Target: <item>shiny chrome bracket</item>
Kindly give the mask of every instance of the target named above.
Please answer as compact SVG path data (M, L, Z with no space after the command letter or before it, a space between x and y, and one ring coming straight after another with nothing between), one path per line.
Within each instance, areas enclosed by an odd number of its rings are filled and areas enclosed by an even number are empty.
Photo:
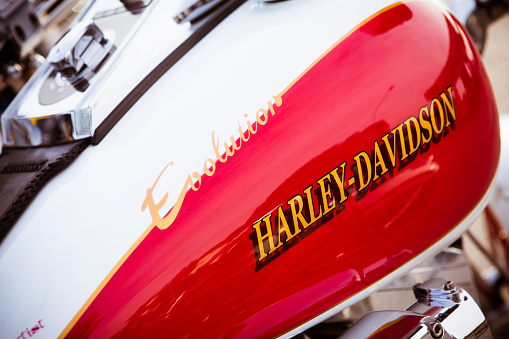
M418 339L425 339L452 338L446 334L441 323L432 317L408 311L375 311L369 313L358 321L355 325L344 334L341 338L388 338L395 339L399 338Z
M84 13L79 15L79 19L53 48L44 62L1 116L0 145L0 154L3 147L7 148L43 146L55 145L91 137L94 131L93 123L103 120L105 115L97 116L98 100L106 96L104 88L109 82L108 76L113 73L126 56L128 43L137 33L138 29L150 11L149 6L154 0L123 1L124 6L117 0L103 0L100 5L94 6L92 1ZM131 5L136 10L127 10ZM108 102L106 98L100 102Z
M19 106L25 98L29 97L29 86L21 91L2 118L3 144L10 146L23 147L53 145L85 138L92 136L92 118L91 109L87 106L44 112L45 101L32 106L24 113L20 112ZM73 89L83 93L89 86L89 82L115 49L113 43L106 38L95 24L91 22L80 22L73 27L51 50L44 65L36 74L46 74L46 77L52 77L59 83L63 93Z
M101 30L92 22L79 22L52 48L46 60L50 63L46 67L49 73L61 82L62 88L65 92L66 87L73 86L78 92L84 92L89 86L89 81L98 71L107 59L116 49L113 43L105 37ZM17 147L24 147L46 145L52 145L92 136L91 108L86 106L78 109L59 111L37 116L18 114L11 114L2 119L3 131L7 140Z
M472 297L464 290L456 286L450 281L446 281L436 278L414 286L414 295L418 300L406 310L429 315L440 321L446 332L453 336L453 338L493 338L484 315Z
M178 14L173 19L179 24L183 24L194 20L198 18L203 15L216 6L224 2L224 0L192 0L184 1Z
M52 48L46 60L52 65L56 72L60 73L63 80L69 82L77 91L84 92L89 86L89 80L94 76L106 59L116 48L112 41L107 39L99 28L95 23L85 21L77 24Z
M459 338L472 339L476 338L487 339L492 338L487 322L482 312L473 299L466 291L454 285L451 281L435 278L414 286L413 290L417 301L404 311L377 311L368 313L350 328L341 338L345 339L362 338L381 338L440 339Z
M80 107L68 107L64 109L53 110L51 106L40 105L38 100L25 100L28 98L32 98L37 95L32 91L30 86L25 86L11 104L1 117L1 125L0 138L2 139L3 147L26 147L54 145L90 137L92 133L92 113L91 109L87 104ZM36 75L40 74L46 74L46 77L55 72L49 63L44 63L32 78L37 79L43 78ZM71 84L67 83L64 88L68 87L72 88ZM24 110L19 109L24 105ZM2 150L0 147L0 154Z
M76 111L70 111L53 115L34 118L16 117L9 120L9 125L6 127L11 139L15 140L18 147L24 147L61 144L62 143L85 138L91 136L91 109L87 107Z

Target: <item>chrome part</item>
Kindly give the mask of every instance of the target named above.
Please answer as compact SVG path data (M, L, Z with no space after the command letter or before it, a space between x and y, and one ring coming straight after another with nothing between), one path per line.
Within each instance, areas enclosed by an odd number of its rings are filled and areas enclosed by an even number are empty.
M53 40L59 37L60 33L66 30L72 19L79 9L78 0L2 0L0 6L0 90L3 94L0 106L8 104L13 97L13 92L17 93L35 71L32 61L35 54L34 50L43 55L47 55L49 50L48 46L52 46L57 41ZM20 72L15 73L13 78L8 65L15 65L20 67Z
M120 0L123 4L126 9L132 11L137 10L146 6L151 1L143 0Z
M425 282L416 284L413 288L415 297L419 302L424 303L428 303L431 305L440 305L449 306L453 303L457 303L461 301L458 288L454 284L452 281L446 281L445 283L440 279L433 279Z
M83 0L27 0L36 15L40 23L40 29L23 44L21 52L22 56L31 55L36 47L39 51L43 51L43 55L46 55L49 49L48 47L53 45L63 32L65 32L74 17L80 10L85 1Z
M177 23L181 24L192 21L198 18L203 15L207 12L226 0L201 0L197 1L193 0L191 1L184 1L181 6L181 11L180 9L178 14L173 18Z
M412 312L404 311L376 311L367 314L341 337L342 339L373 338L389 338L394 339L398 338L415 339L437 339L442 338L446 339L452 337L445 333L441 324L432 317Z
M8 80L9 78L9 83L18 91L20 90L24 83L23 74L23 68L19 63L11 62L4 65L4 73Z
M359 338L431 338L435 339L442 338L472 339L477 338L492 338L487 322L483 314L471 296L464 290L455 286L453 282L437 278L413 286L417 301L404 311L379 311L371 312L364 316L341 337L342 339Z
M82 139L91 135L91 112L90 108L85 108L75 112L71 111L55 115L29 119L12 119L10 127L11 136L16 140L18 146L23 147L28 147L34 145L53 145L74 140Z
M80 22L71 29L51 50L46 60L54 67L56 71L62 74L62 79L72 84L78 91L83 92L88 88L90 79L94 76L106 59L116 48L112 41L107 39L97 25L92 22Z
M456 247L448 247L431 259L415 267L408 273L361 301L319 324L305 331L304 334L311 339L330 337L340 338L351 327L364 316L374 311L399 310L405 310L416 301L413 286L421 282L437 278L439 276L445 276L455 282L447 285L448 290L442 293L447 296L455 293L453 285L462 287L476 300L478 300L471 268L463 250ZM439 320L429 324L428 331L432 338L440 337L440 329L445 330ZM448 281L441 280L443 286ZM421 284L421 288L428 286ZM301 339L301 337L295 337L295 339Z
M98 12L94 15L93 19L98 19L103 17L107 17L112 15L119 14L125 12L129 12L136 15L142 13L144 10L153 0L119 0L123 4L120 6L115 6L115 8L109 8L105 10Z
M442 326L439 322L433 321L429 321L431 322L427 323L428 329L430 333L433 338L442 338L444 334L444 331Z
M451 247L444 250L428 261L414 268L407 274L398 279L369 296L362 305L356 305L343 311L343 318L349 321L355 322L364 314L371 311L405 309L411 304L415 302L415 295L413 289L415 284L442 276L446 276L450 280L454 281L456 285L460 286L477 300L477 296L471 269L463 251L455 247Z
M1 39L3 44L5 42L4 37L10 36L14 42L15 41L18 46L21 46L40 28L41 24L33 8L29 5L28 1L10 0L0 2L0 24L1 22L4 30Z
M429 315L440 321L447 333L451 334L455 338L492 338L491 333L484 315L472 297L464 290L455 286L452 282L436 278L414 286L414 291L417 301L406 310Z
M91 137L93 132L92 112L96 110L102 86L108 86L109 74L117 68L118 60L125 57L127 42L134 36L146 16L148 6L136 11L128 11L116 0L104 0L100 2L92 2L95 6L88 6L87 11L79 16L82 21L75 24L50 52L46 60L16 97L1 117L1 134L3 147L24 147L54 145L75 140ZM154 1L143 1L144 5L152 3ZM130 64L129 69L134 69Z
M26 147L48 145L55 145L92 136L91 125L92 119L90 106L85 106L77 107L65 110L44 110L45 106L38 104L34 105L33 100L25 101L28 97L34 99L35 95L30 89L30 86L25 86L6 111L1 117L3 146L6 147ZM41 78L36 75L41 73L48 75L53 72L52 68L47 62L35 73L34 79ZM26 103L25 112L21 112L20 107ZM68 83L68 87L72 88Z

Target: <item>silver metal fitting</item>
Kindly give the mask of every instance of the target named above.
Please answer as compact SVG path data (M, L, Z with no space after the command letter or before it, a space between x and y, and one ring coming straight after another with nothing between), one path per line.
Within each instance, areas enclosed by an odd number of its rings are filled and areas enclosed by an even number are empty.
M471 296L464 290L454 285L453 281L448 281L441 279L432 279L422 283L416 284L413 289L417 301L404 311L377 311L368 313L350 328L341 338L345 339L362 338L398 338L421 339L442 339L457 338L472 339L476 338L488 339L493 337L483 314Z
M91 4L80 16L85 16L89 19L76 23L51 50L48 56L1 116L0 151L5 148L44 146L55 145L91 137L93 133L93 111L97 109L98 97L104 98L100 102L108 102L110 91L100 90L110 81L109 74L115 73L115 68L122 64L123 58L128 40L137 34L137 30L146 18L147 8L155 0L123 0L124 5L137 8L129 11L114 0L110 0L106 8L115 4L118 8L106 11ZM94 116L96 127L107 115ZM122 92L128 95L130 87L122 85ZM115 101L123 100L121 96L116 96ZM116 46L123 46L121 52ZM136 75L137 80L142 75ZM134 64L132 60L128 64Z
M173 19L179 24L183 24L194 20L205 14L220 4L226 2L223 0L186 0L188 1L183 1L177 14Z
M460 301L459 289L455 286L453 282L449 281L445 281L445 282L441 279L433 279L427 281L423 283L417 284L413 287L414 294L417 300L421 302L430 304L434 303L446 306L452 302L453 303L461 302Z
M114 44L104 36L103 32L92 22L80 22L71 29L51 50L46 60L54 67L54 69L62 75L62 78L72 84L78 91L83 92L89 87L89 81L96 73L105 60L115 49Z

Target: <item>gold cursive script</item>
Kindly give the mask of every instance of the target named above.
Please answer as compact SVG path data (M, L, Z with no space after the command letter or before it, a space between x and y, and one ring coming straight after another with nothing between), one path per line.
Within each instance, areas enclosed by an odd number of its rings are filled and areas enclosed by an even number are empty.
M145 199L140 210L144 211L148 207L152 219L152 223L149 227L151 228L155 226L162 230L166 229L173 224L179 213L186 195L189 187L197 192L201 186L202 176L206 175L210 177L214 175L216 171L216 162L212 159L205 159L203 169L203 175L196 171L188 175L180 194L175 204L166 216L160 217L159 212L168 199L168 194L167 192L158 203L154 203L153 192L159 180L165 171L174 162L171 162L165 166L157 178L152 187L148 188ZM217 161L226 163L229 157L232 157L236 151L240 150L243 142L248 142L251 136L257 133L259 126L265 125L269 120L269 111L272 115L276 115L272 101L268 101L268 110L261 109L257 111L254 125L247 119L247 128L244 132L240 124L238 129L240 136L236 141L234 136L230 136L231 146L228 145L228 142L224 142L225 153L222 156L219 147L219 138L215 136L215 131L212 132L212 144ZM279 108L282 104L281 94L273 97L275 105ZM243 115L247 118L247 113Z

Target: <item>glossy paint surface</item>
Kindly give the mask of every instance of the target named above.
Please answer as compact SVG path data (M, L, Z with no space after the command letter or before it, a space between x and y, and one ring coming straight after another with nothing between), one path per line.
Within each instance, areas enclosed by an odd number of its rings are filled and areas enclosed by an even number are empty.
M498 121L489 82L473 45L456 22L433 3L412 2L387 9L359 27L327 52L280 95L281 103L273 102L274 115L266 106L267 115L256 124L256 133L245 131L243 142L235 140L238 149L226 159L208 164L214 175L202 175L198 190L189 189L174 222L163 230L154 226L108 280L68 333L68 337L160 337L272 337L280 335L349 298L417 256L450 231L476 206L490 185L496 169L499 154ZM420 108L444 102L442 94L453 102L456 118L403 162L399 150L395 166L388 166L389 158L384 157L388 172L361 190L356 156L365 151L374 166L377 162L375 141L382 145L384 137L412 116L419 118ZM262 260L254 224L281 207L291 220L291 199L298 196L314 205L300 203L307 226L302 225L293 242L281 240L284 244ZM321 182L332 191L327 201L318 181L344 163L346 200L339 209L340 188L332 184L332 175ZM322 213L335 203L336 207L327 213ZM346 184L352 177L356 183Z
M97 147L89 147L64 171L49 182L29 206L0 246L0 338L15 338L42 319L43 330L36 332L39 338L57 338L127 252L152 223L151 214L141 208L147 192L165 166L173 161L155 188L154 198L157 202L168 192L167 204L160 211L160 215L166 213L176 201L188 173L201 170L205 159L215 159L211 141L211 131L223 142L238 129L238 122L255 121L257 109L265 106L268 99L280 92L331 46L365 19L394 2L394 0L365 0L361 2L339 2L335 0L319 1L247 2L222 22L163 76L137 103ZM93 122L97 122L115 107L116 100L136 85L136 76L150 70L196 28L178 25L170 19L178 2L160 1L152 4L157 6L129 44L107 87L93 105ZM129 61L137 62L140 67L129 70ZM104 2L95 2L101 12ZM270 41L270 53L259 53L267 50Z

